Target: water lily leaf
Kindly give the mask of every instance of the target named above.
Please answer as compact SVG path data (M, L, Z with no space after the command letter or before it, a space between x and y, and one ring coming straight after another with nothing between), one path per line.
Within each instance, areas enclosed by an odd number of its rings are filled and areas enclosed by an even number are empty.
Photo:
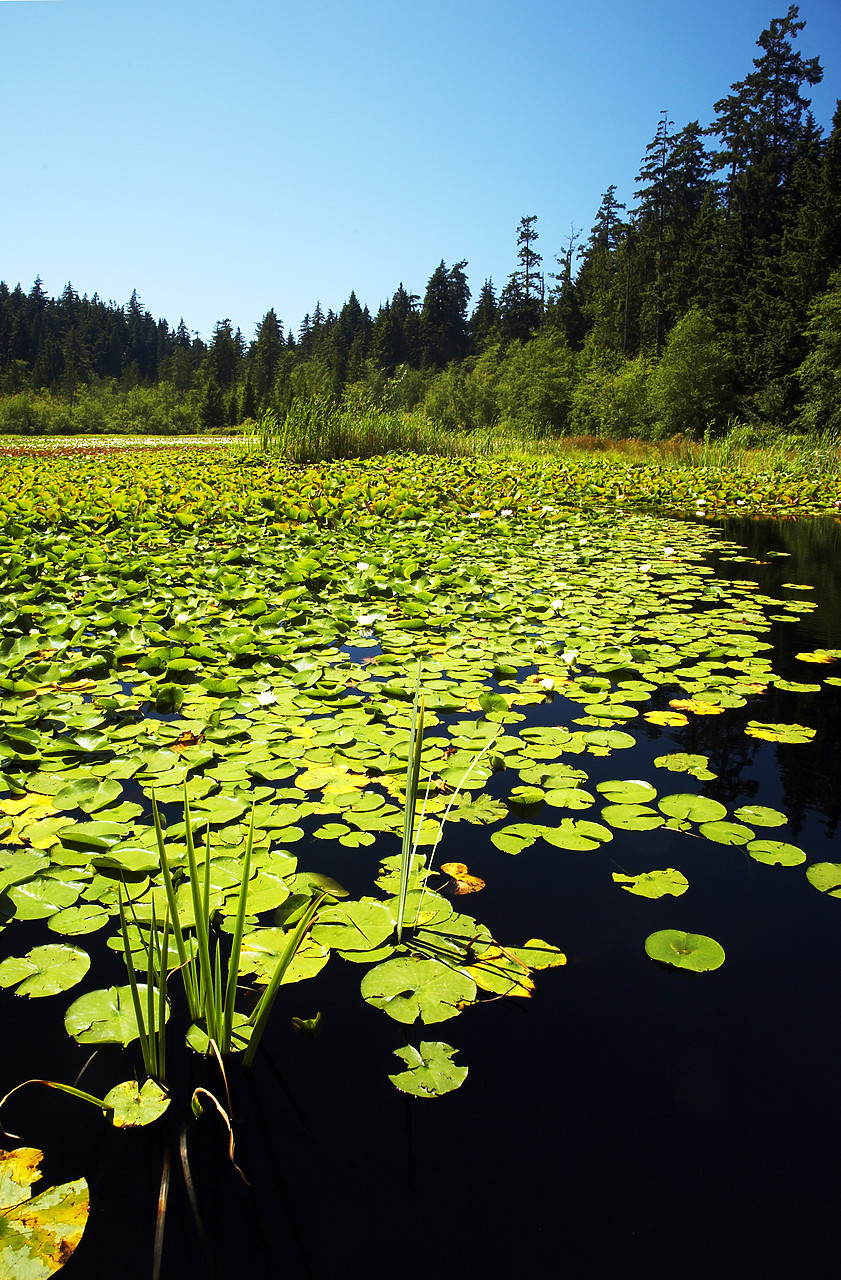
M701 780L709 780L717 776L709 770L709 761L707 756L698 754L676 753L670 753L657 757L654 761L654 765L675 772L687 772Z
M19 1148L14 1151L0 1151L0 1275L9 1280L43 1280L59 1271L72 1255L80 1242L86 1226L89 1209L89 1190L84 1178L49 1188L32 1198L30 1187L42 1177L37 1168L44 1154L35 1148Z
M597 789L609 803L624 805L640 805L647 804L657 796L656 788L649 783L641 780L609 780L597 784Z
M698 699L687 698L670 700L670 706L679 711L687 711L699 716L722 714L726 708L722 705Z
M727 811L725 806L719 802L710 798L698 795L681 793L664 797L657 803L660 810L668 816L679 821L704 822L715 822L725 817Z
M485 887L485 881L478 877L469 874L466 864L459 862L441 863L441 870L453 880L452 892L457 895L463 895L479 891Z
M745 805L734 811L734 817L740 821L756 826L773 827L784 825L788 820L785 814L776 809L765 806Z
M558 848L575 851L591 851L601 844L613 840L613 834L608 828L598 823L586 820L564 818L557 826L541 828L541 835L546 842Z
M656 710L643 713L644 719L653 724L666 727L679 727L688 724L688 718L684 713L677 711Z
M166 1092L154 1081L148 1079L141 1088L134 1080L115 1085L106 1095L103 1101L109 1106L113 1108L112 1121L113 1127L124 1128L145 1126L157 1120L168 1108L170 1099Z
M608 804L602 807L600 815L601 819L612 827L622 830L652 830L664 825L666 820L663 816L648 806L637 804Z
M800 652L795 655L797 659L807 663L827 664L835 661L841 658L841 649L826 649L822 648L814 651L804 652Z
M526 807L540 805L545 798L545 793L541 788L533 786L517 786L512 789L509 798L510 802L514 805Z
M93 813L114 803L122 793L122 784L115 779L99 780L95 778L86 777L77 779L69 783L56 793L53 799L53 804L56 810L71 811L78 808L87 813Z
M239 973L253 973L258 983L269 984L293 930L278 928L253 929L243 940L239 969ZM282 984L288 984L313 977L323 969L329 958L329 950L308 934L301 942L283 976Z
M15 917L20 920L45 919L62 909L73 905L79 897L80 886L59 881L47 875L42 875L12 886L7 891L7 895L15 907Z
M355 902L343 903L321 910L311 930L312 937L323 946L349 951L363 951L372 950L382 945L394 932L396 921L394 905L370 898L364 898Z
M664 870L657 870L633 876L613 872L613 880L629 893L648 898L659 898L667 895L680 896L688 890L689 882L683 874L671 867Z
M820 892L836 898L841 898L841 863L819 862L810 865L806 871L807 880Z
M0 894L4 891L8 886L32 879L37 872L49 866L49 857L43 853L19 848L14 850L0 850Z
M797 724L764 723L751 720L744 731L749 736L769 741L788 743L805 743L815 737L815 729Z
M97 903L92 902L67 908L49 917L46 925L52 932L65 936L75 936L95 932L104 926L109 918L107 912Z
M545 801L549 806L574 810L581 810L591 807L595 802L595 797L589 792L577 786L570 786L551 789L545 793Z
M465 1005L474 1001L477 987L473 979L463 971L436 960L398 957L377 965L364 976L361 985L362 997L369 1003L383 1010L396 1020L408 1024L420 1018L427 1024L446 1020L457 1015Z
M194 802L194 812L196 817L202 821L207 820L213 824L223 825L234 821L246 813L248 807L245 801L237 797L225 794L200 798Z
M498 848L504 852L515 855L534 844L539 836L543 834L543 828L530 823L512 823L500 831L491 833L491 842Z
M717 941L706 936L667 929L651 934L645 941L645 950L651 959L680 968L700 972L711 971L721 966L725 958L724 950Z
M9 957L0 964L0 987L17 986L16 995L34 998L53 995L68 990L82 980L90 966L90 958L83 950L64 944L46 944L33 948L24 958Z
M389 1075L389 1079L400 1091L418 1097L437 1097L459 1088L468 1075L468 1068L456 1065L452 1060L457 1050L441 1042L421 1042L419 1050L410 1045L394 1051L407 1065L407 1070Z
M703 822L699 828L700 835L714 842L730 846L747 844L755 838L755 833L750 828L735 822L725 820L719 821Z
M517 996L529 998L535 986L528 965L518 959L516 955L497 945L492 945L476 956L474 963L467 965L466 970L474 980L478 988L498 996Z
M806 853L796 846L789 843L771 840L758 839L748 843L746 849L749 855L757 861L763 863L787 866L798 865L806 861Z
M81 1044L120 1044L126 1046L139 1035L130 986L122 986L88 992L81 996L70 1006L65 1016L65 1026L69 1034ZM147 1007L146 986L138 983L142 1009ZM156 1030L158 1003L157 996L153 1001Z

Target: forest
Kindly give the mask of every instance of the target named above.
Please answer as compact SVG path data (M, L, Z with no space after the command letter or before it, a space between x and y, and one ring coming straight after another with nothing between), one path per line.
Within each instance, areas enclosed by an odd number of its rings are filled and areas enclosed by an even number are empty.
M759 442L781 431L816 435L841 429L841 100L826 135L811 113L808 91L824 77L819 57L804 57L795 46L804 25L794 4L760 34L752 69L712 106L712 122L690 121L678 129L663 111L642 159L631 202L624 204L614 184L603 194L589 235L571 225L562 251L550 264L540 255L537 214L523 215L512 241L513 271L500 289L488 278L472 301L465 260L433 269L422 298L400 285L373 315L353 291L338 313L316 305L295 330L269 308L250 341L226 317L216 324L210 342L150 314L135 291L126 306L79 294L69 283L59 298L48 297L39 277L28 291L0 282L0 432L22 434L186 433L239 429L270 409L282 421L297 401L422 415L445 429L648 439L723 433L735 427Z

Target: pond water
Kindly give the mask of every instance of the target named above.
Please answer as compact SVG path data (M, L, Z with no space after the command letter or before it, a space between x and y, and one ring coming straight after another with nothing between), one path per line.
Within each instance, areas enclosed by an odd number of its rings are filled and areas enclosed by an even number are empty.
M722 715L698 715L676 728L635 721L636 748L587 761L589 785L611 778L653 778L655 758L672 751L707 755L714 780L659 774L660 791L698 791L728 805L769 805L789 815L785 838L808 855L802 866L761 865L744 851L677 830L634 831L586 853L535 845L514 857L494 847L481 827L448 827L444 852L484 879L487 887L467 905L500 937L542 937L564 949L567 966L540 973L532 1000L502 1000L471 1008L453 1024L423 1028L423 1038L451 1040L471 1074L462 1089L431 1102L404 1097L388 1081L402 1029L359 999L359 965L337 963L284 1000L289 1014L324 1017L317 1040L279 1033L249 1079L234 1067L230 1079L240 1125L236 1157L253 1184L248 1189L226 1159L227 1132L211 1118L190 1142L190 1167L208 1238L199 1240L178 1159L178 1118L135 1133L116 1133L68 1098L40 1089L5 1122L47 1152L48 1183L86 1175L93 1209L83 1245L61 1273L69 1277L149 1277L163 1150L171 1149L171 1190L161 1276L386 1277L647 1276L676 1267L683 1275L812 1276L840 1266L837 1209L841 1195L838 983L841 966L841 903L816 891L805 877L806 865L841 859L837 825L841 814L841 688L823 684L819 693L798 693L773 687ZM717 525L732 547L712 558L718 579L750 579L768 596L791 595L784 584L808 585L817 610L766 632L774 673L793 682L817 679L839 668L806 666L795 654L838 645L841 637L841 526L833 522L786 524L745 521ZM31 1076L73 1079L81 1052L62 1033L64 1001L5 1001L15 1047L14 1082ZM689 973L651 963L643 949L647 935L668 926L712 936L724 947L727 961L713 973ZM686 897L650 900L623 892L610 878L657 868L678 868L692 885ZM809 725L818 731L810 743L769 742L744 735L750 720ZM528 725L562 724L581 712L558 696L528 709ZM319 841L317 865L357 889L346 851ZM91 1066L83 1084L94 1093L113 1084L113 1069L104 1053ZM110 978L122 982L121 960L113 954ZM488 786L502 796L507 783L502 772ZM675 695L664 685L657 705Z

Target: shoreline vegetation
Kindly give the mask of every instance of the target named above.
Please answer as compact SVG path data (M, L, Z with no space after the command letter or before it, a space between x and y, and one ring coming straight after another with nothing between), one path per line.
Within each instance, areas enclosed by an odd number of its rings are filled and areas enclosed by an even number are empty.
M402 285L372 313L353 292L338 312L317 304L296 329L269 308L250 342L228 317L217 322L209 344L185 326L154 319L135 292L125 306L77 293L69 282L59 298L48 297L39 276L29 291L0 282L0 435L191 434L239 429L273 414L278 423L314 429L314 417L389 415L401 423L401 443L361 452L428 451L423 442L432 432L438 452L483 452L488 437L514 435L543 441L586 436L602 441L731 438L742 447L769 447L792 433L816 439L841 430L841 101L826 134L812 115L808 90L824 79L819 57L803 57L795 46L805 25L795 4L760 34L752 70L711 107L711 123L690 122L677 130L664 110L642 160L632 200L623 204L614 184L604 193L589 235L572 226L552 262L542 258L536 214L522 216L511 251L515 268L501 289L487 278L472 305L465 260L434 268L422 297Z
M718 440L616 441L572 437L557 439L490 434L483 439L436 431L448 448L435 449L435 424L428 424L429 439L419 439L420 427L402 437L408 448L376 449L377 445L400 443L369 430L366 440L358 436L298 433L288 440L275 420L243 436L178 438L113 436L97 437L0 438L0 517L11 526L23 524L34 532L74 530L80 520L89 531L142 530L151 510L175 532L205 532L234 516L251 525L317 538L322 530L347 526L373 527L397 519L419 525L467 519L505 526L522 520L563 521L571 509L660 512L664 515L716 519L728 516L792 519L821 516L841 519L841 439L829 434L821 438L781 437L773 446L758 450L739 443L737 432Z

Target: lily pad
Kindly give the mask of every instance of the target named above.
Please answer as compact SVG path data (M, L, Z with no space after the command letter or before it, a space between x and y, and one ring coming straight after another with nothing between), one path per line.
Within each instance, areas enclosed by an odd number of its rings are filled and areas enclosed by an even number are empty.
M770 840L761 839L752 841L746 845L746 852L758 862L774 865L792 866L801 864L806 861L807 854L796 846L785 842Z
M84 1178L49 1188L32 1198L30 1187L42 1177L37 1168L44 1154L35 1148L19 1148L13 1151L0 1151L0 1276L13 1280L43 1280L59 1271L73 1254L82 1239L89 1213L89 1191Z
M690 884L683 874L671 867L664 870L656 870L634 876L614 872L612 879L628 892L643 897L656 899L665 896L680 896L686 892Z
M810 865L806 871L807 880L820 892L832 897L841 898L841 863L819 862Z
M646 953L654 960L683 969L699 972L711 971L718 968L723 964L725 957L724 950L717 941L706 936L667 929L652 934L646 939L645 946Z
M662 798L658 803L660 810L669 817L679 821L706 822L714 822L724 818L727 811L725 806L719 802L707 797L687 793L670 795Z
M54 995L70 989L83 979L90 966L89 956L83 950L64 944L46 944L33 948L24 958L9 957L0 964L0 987L17 986L16 995L33 998Z
M459 1088L468 1075L468 1068L456 1065L452 1060L457 1050L443 1042L421 1042L419 1050L410 1045L394 1051L407 1065L407 1070L389 1075L389 1079L400 1091L418 1097L437 1097Z
M81 996L70 1006L65 1016L65 1026L69 1034L81 1044L119 1044L126 1046L139 1035L130 986L123 986L92 991ZM145 984L138 984L142 1007L145 1011L147 1005L146 988ZM158 999L153 1001L156 1030L157 1022Z
M385 1011L395 1020L409 1024L420 1018L426 1024L447 1020L457 1015L465 1005L474 1001L477 987L473 979L461 970L432 959L417 959L409 957L396 957L376 966L367 973L361 982L361 993L367 1002Z
M164 1113L169 1105L169 1096L158 1084L149 1079L140 1088L135 1080L116 1085L105 1095L104 1102L114 1109L111 1121L114 1127L125 1128L145 1126L154 1122Z

